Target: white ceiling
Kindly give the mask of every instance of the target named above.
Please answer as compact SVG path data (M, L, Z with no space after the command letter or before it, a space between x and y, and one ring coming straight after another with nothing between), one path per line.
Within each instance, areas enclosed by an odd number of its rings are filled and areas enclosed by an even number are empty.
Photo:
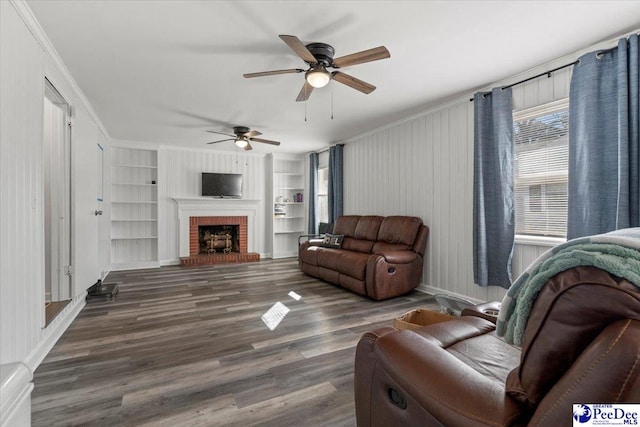
M218 138L204 130L230 132L233 125L244 125L261 131L264 138L283 141L280 147L253 143L255 151L308 152L338 142L420 111L439 100L479 88L604 40L640 27L640 1L248 1L200 1L30 0L26 1L112 138L177 146L229 150L236 149L232 142L210 145L204 143ZM318 41L334 45L337 57L384 44L391 53L391 58L341 69L378 87L368 96L336 82L315 91L306 104L294 102L304 80L303 73L246 79L241 76L245 73L307 66L278 38L279 34L295 35L305 43Z

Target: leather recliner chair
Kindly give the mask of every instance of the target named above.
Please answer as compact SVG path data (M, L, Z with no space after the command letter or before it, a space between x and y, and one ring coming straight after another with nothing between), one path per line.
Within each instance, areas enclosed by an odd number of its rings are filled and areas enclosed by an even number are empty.
M548 426L572 425L573 404L640 402L640 290L632 284L594 267L576 267L556 275L545 284L534 303L526 326L522 348L510 345L495 335L495 324L480 317L464 316L451 321L425 326L415 331L401 331L389 327L366 333L358 343L355 362L355 401L358 426L515 426L529 425Z

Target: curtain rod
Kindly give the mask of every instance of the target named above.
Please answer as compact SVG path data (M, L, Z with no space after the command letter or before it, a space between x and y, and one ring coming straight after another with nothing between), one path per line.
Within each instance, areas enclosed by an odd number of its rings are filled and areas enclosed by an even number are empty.
M539 74L506 86L501 87L501 91L502 90L513 87L537 78L544 76L551 77L552 73L579 63L579 60L566 64L548 71ZM472 102L475 98L470 98L469 101Z
M553 69L539 74L531 77L506 86L501 87L502 90L521 84L540 77L547 75L547 77L551 77L551 73L574 65L580 62L578 58L578 60L572 62ZM618 46L614 46L607 49L601 49L596 52L596 56L599 58L602 54L607 53L614 50L618 48ZM473 97L468 101L473 102Z
M329 148L319 151L313 151L314 153L319 154L330 151L330 149L331 147L340 145L344 146L346 144L342 143L337 143L333 145L332 144Z

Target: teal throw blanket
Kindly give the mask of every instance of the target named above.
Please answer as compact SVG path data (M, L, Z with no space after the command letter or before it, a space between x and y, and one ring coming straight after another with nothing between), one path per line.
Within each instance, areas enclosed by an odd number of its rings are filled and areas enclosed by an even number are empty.
M532 307L541 289L548 280L557 274L573 267L584 266L591 266L596 267L616 276L621 277L640 287L640 228L627 228L603 234L580 238L568 241L551 249L543 254L528 268L520 276L509 289L503 300L497 323L497 334L504 337L505 341L522 347L525 328Z

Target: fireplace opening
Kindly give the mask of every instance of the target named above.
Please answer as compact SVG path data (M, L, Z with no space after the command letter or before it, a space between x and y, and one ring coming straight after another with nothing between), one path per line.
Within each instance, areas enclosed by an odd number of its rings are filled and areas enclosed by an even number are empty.
M240 252L239 231L239 225L200 225L198 228L199 250L199 254L205 254L222 253L226 254L234 252Z

